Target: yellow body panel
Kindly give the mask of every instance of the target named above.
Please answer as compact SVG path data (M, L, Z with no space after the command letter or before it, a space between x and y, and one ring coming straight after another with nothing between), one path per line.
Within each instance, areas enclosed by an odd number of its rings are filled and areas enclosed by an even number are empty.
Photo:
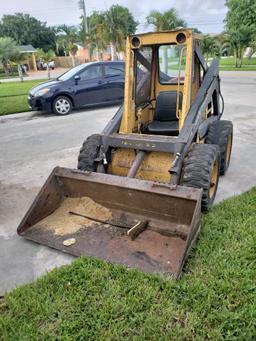
M141 179L157 181L163 182L167 183L170 182L170 175L169 170L171 166L173 159L173 154L160 152L151 152L147 153L136 175L136 178ZM136 156L136 152L132 149L118 149L112 153L112 161L108 169L108 173L121 176L127 176L129 170Z
M182 110L179 116L179 129L181 129L184 123L187 114L191 105L192 99L196 95L198 88L193 82L192 77L194 57L193 55L194 47L194 41L200 39L200 36L193 34L192 30L186 29L180 29L180 30L160 32L156 32L136 35L140 42L139 46L156 46L175 43L175 44L180 45L176 40L178 34L183 33L186 37L186 42L181 44L185 46L186 53L185 79L184 84L180 84L179 89L183 94ZM133 35L127 38L126 45L126 58L125 81L124 115L123 115L119 132L121 134L128 134L138 132L138 109L135 105L135 92L134 94L135 81L134 48L132 44ZM162 91L178 91L178 84L160 84L158 77L157 62L156 52L153 56L152 66L151 93L151 100L154 99L153 89L155 89L155 98ZM152 119L154 112L143 109L141 119L143 124L144 123ZM192 91L192 87L196 87Z
M119 133L132 132L135 126L135 105L133 97L133 93L134 73L134 54L131 48L129 38L129 36L126 41L126 52L125 75L125 79L124 98L125 96L124 105L124 113L125 113L122 118L120 129Z
M187 114L200 86L200 67L194 69L194 49L201 37L194 34L190 29L180 29L180 30L140 34L128 37L126 41L126 56L124 110L118 134L141 134L141 126L153 120L157 95L163 91L179 91L183 93L182 108L178 113L179 125L179 130L182 128ZM159 60L158 49L160 45L171 45L169 44L182 45L186 56L184 83L174 84L161 84L159 78ZM151 87L149 103L141 107L135 105L136 71L136 50L146 46L152 46L152 52ZM171 178L169 171L174 158L173 154L155 151L147 153L136 174L135 178L169 183ZM136 151L130 148L129 142L124 140L123 148L119 148L112 151L111 162L108 167L108 173L126 177L136 157ZM177 38L180 33L184 34L186 39L180 43ZM194 75L197 71L197 76ZM136 149L139 149L139 145Z

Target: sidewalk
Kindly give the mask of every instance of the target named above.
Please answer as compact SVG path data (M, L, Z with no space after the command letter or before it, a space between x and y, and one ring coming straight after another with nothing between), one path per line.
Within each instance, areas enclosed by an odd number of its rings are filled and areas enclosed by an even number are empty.
M29 80L43 79L47 79L47 70L44 70L40 71L31 71L29 72L27 77L24 77L24 81ZM55 79L56 78L68 70L67 68L57 68L53 70L51 70L50 75L51 75L51 79ZM19 81L19 77L14 77L16 78L12 78L0 79L0 83L12 82Z

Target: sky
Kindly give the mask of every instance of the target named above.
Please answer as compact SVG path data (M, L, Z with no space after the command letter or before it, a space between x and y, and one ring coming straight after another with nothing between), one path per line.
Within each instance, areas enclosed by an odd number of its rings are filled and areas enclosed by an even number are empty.
M165 11L174 6L177 10L179 15L188 23L188 27L196 27L204 33L218 33L222 31L224 27L223 21L226 13L225 0L157 0L156 2L148 0L85 0L87 15L89 15L95 10L103 11L107 9L113 4L118 4L129 8L135 18L139 23L137 32L145 32L151 29L146 23L146 17L151 10ZM0 0L0 18L5 14L13 14L17 12L27 13L46 23L50 26L65 24L68 25L78 25L80 22L80 17L82 13L78 6L78 0L45 0L41 1L31 0Z

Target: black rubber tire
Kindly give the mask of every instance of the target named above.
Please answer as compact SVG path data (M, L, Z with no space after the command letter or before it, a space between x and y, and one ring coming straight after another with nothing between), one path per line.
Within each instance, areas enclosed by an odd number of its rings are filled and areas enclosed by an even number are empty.
M219 146L220 150L221 158L220 171L220 175L225 175L225 174L228 169L230 162L231 154L232 150L233 134L233 125L231 121L223 120L219 120L214 122L209 126L208 133L206 139L206 143L209 144L215 144ZM230 152L228 152L229 158L227 158L227 148L230 148ZM227 142L229 142L229 138L231 138L231 145Z
M73 106L72 102L67 96L61 95L57 97L56 97L53 102L52 105L52 109L54 113L60 116L69 115L72 110ZM58 111L57 106L56 107L57 103L61 100L65 101L63 102L68 102L69 106L69 109L66 111L62 113Z
M100 146L101 140L101 136L98 134L93 134L86 139L81 148L79 153L78 160L78 164L77 168L80 170L87 171L95 172L97 168L97 165L95 161L94 162L95 158L97 158Z
M219 146L215 145L199 144L193 144L190 150L185 158L182 171L181 184L188 187L201 188L203 189L203 192L201 204L201 210L205 212L209 210L212 205L214 201L217 190L219 178L220 160L220 153ZM215 186L213 194L210 195L212 175L214 168L214 164L217 168L217 170Z

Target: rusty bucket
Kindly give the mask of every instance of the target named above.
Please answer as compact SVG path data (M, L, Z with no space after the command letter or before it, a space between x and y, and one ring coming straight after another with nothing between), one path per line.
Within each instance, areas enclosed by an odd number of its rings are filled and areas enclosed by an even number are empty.
M76 256L85 255L105 260L149 272L160 272L179 277L190 248L200 229L200 211L202 190L180 186L174 188L168 185L153 182L97 173L89 173L56 167L51 174L18 227L18 234L28 239Z

